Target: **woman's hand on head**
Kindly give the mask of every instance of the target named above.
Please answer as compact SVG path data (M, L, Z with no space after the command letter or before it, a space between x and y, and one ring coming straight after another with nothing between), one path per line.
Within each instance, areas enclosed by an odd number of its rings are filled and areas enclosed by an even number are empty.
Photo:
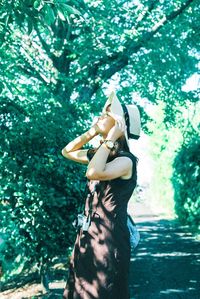
M101 131L98 125L98 121L92 125L91 129L93 129L95 131L96 135L101 134Z
M124 134L125 134L126 126L124 118L120 116L112 114L112 116L115 120L115 124L110 130L108 133L106 140L107 139L112 139L116 140Z
M104 130L102 130L101 126L102 125L98 123L102 120L102 119L101 115L100 117L97 117L91 128L93 128L94 131L95 129L96 135L103 134L104 132Z

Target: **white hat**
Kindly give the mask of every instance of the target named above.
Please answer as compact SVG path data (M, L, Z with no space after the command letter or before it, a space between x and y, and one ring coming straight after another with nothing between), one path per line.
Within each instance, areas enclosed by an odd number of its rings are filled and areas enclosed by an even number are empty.
M110 107L110 112L120 116L124 118L127 128L126 132L125 130L125 135L128 146L129 144L129 139L138 139L140 136L141 125L140 116L139 110L136 105L131 104L129 105L121 104L114 91L112 91L107 100L103 108L102 112L105 113L108 106L108 105L112 105Z

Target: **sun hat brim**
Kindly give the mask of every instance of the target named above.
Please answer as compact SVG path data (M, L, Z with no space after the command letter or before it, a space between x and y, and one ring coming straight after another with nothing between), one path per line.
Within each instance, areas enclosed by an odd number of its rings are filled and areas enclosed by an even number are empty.
M131 105L127 105L121 104L119 100L114 91L112 91L107 100L103 108L102 112L104 113L106 112L106 108L110 105L110 109L111 113L115 114L123 118L124 119L127 126L127 130L125 130L125 137L128 145L129 147L129 139L138 139L140 136L141 123L140 118L140 114L137 106L132 104Z

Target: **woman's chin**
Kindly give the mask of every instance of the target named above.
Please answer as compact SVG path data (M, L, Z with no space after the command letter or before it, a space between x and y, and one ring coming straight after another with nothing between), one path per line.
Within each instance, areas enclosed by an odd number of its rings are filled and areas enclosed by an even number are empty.
M107 134L101 134L102 138L105 140L107 136Z
M100 135L104 138L106 138L108 134L108 132L107 131L102 129L102 131L100 127L100 129Z

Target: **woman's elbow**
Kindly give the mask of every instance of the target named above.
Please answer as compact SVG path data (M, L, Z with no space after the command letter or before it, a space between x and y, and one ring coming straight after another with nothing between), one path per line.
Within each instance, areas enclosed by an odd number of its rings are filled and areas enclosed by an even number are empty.
M61 152L64 157L69 158L68 153L64 147Z
M93 178L92 178L94 175L94 170L92 169L88 169L86 172L86 176L88 179L89 180L93 180Z
M100 178L100 174L97 172L96 172L94 168L92 168L88 170L87 169L86 176L89 180L98 180Z

